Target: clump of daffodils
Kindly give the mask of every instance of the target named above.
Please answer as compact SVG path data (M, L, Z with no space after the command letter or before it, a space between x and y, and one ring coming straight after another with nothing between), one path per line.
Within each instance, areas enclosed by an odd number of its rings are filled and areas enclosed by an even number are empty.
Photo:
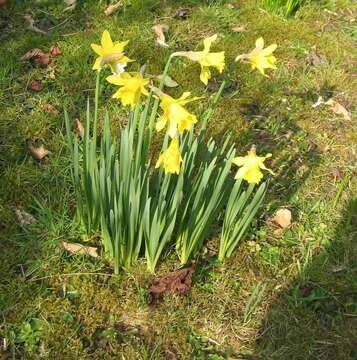
M128 41L113 41L108 31L103 31L100 45L91 45L97 57L92 68L97 71L97 81L94 111L94 116L90 115L89 101L86 114L85 133L83 141L72 135L68 115L65 116L68 141L70 146L73 166L72 175L77 203L77 216L87 235L101 233L104 250L114 262L114 270L117 274L121 268L131 266L145 250L148 269L153 272L166 245L175 237L176 250L183 265L197 255L205 240L212 222L224 213L218 258L222 260L231 255L260 207L267 189L267 181L263 181L264 170L274 176L274 172L263 163L273 155L257 156L255 147L250 150L246 156L237 156L234 145L228 146L228 138L221 147L211 138L205 141L206 126L213 111L213 107L224 89L225 80L201 120L199 114L191 111L190 104L201 99L184 90L179 98L166 93L163 89L171 61L181 55L200 65L200 81L206 85L212 76L212 68L221 73L225 70L225 51L211 52L212 45L217 39L217 34L203 39L203 49L199 51L176 51L169 58L158 87L152 81L160 77L128 69L128 64L134 62L124 52ZM105 119L102 136L98 152L97 133L98 107L101 71L109 68L112 74L106 77L107 82L117 87L113 98L130 109L130 121L120 133L120 141L111 135L109 115ZM236 60L247 61L265 77L265 69L276 69L274 54L276 43L265 48L263 37L256 40L256 48L249 53L238 56ZM152 140L156 133L164 134L164 141L158 158L153 161L151 155ZM231 173L232 164L239 167L234 179ZM201 122L197 137L195 127ZM84 142L83 146L79 145L80 140Z

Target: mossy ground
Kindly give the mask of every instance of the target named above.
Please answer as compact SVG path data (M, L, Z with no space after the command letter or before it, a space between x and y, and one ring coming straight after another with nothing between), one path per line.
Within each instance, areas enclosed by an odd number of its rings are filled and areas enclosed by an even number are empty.
M75 12L64 12L62 1L38 0L10 1L0 12L0 102L1 106L0 127L0 246L0 359L174 359L210 359L238 358L253 359L357 359L357 223L356 177L357 25L357 7L353 0L307 1L293 18L285 20L265 14L254 0L241 1L234 9L225 6L226 1L132 1L110 18L103 14L107 2L78 0ZM98 41L103 29L109 29L115 38L130 39L129 56L137 60L137 65L146 63L148 73L159 73L172 50L200 49L202 38L213 33L220 34L215 49L225 49L227 61L232 62L236 55L250 50L259 36L263 36L268 44L277 42L278 69L267 80L242 63L231 75L232 84L226 92L210 125L210 134L219 140L230 131L242 154L255 143L261 153L273 152L272 168L278 173L272 184L263 218L255 225L232 258L221 267L215 266L216 242L213 238L198 264L191 293L184 298L169 295L153 310L146 305L146 290L154 277L146 272L144 262L116 277L108 264L68 254L61 247L62 240L78 241L78 231L73 221L73 194L69 177L69 162L64 132L63 105L73 117L82 119L87 96L93 93L94 77L91 67L94 57L88 45ZM190 90L196 95L209 97L214 81L206 90L199 81L199 66L179 59L169 73L181 86L172 93ZM57 59L56 80L49 80L47 71L20 61L21 55L38 46L46 52L55 41L65 54ZM281 236L276 236L266 221L277 208L282 206L291 208L294 225ZM320 95L335 98L352 112L352 122L333 115L323 106L313 109L312 105ZM160 21L170 25L167 50L156 45L151 27ZM27 149L27 141L42 143L53 153L44 161L34 161ZM20 228L13 209L20 208L33 214L38 222L25 228ZM23 18L24 13L31 13L41 28L50 30L46 36L26 30ZM179 264L173 251L169 252L157 270L157 276L177 268ZM110 96L114 88L105 84L101 111L112 106ZM26 90L31 79L42 80L45 89L36 94ZM189 7L191 12L187 19L174 19L172 15L179 6ZM56 106L60 114L50 114L39 107L46 102ZM314 47L327 61L311 64ZM246 25L248 32L232 33L231 26ZM246 240L256 241L262 250L253 252ZM205 100L194 109L198 112L204 107Z

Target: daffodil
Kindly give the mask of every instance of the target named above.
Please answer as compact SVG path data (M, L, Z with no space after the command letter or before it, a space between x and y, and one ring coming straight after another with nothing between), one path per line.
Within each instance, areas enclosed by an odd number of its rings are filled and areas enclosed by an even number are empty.
M246 60L251 63L252 69L256 69L262 74L267 77L265 73L265 69L271 68L272 69L276 69L275 62L276 64L276 59L273 53L277 49L277 44L273 44L264 49L264 40L261 36L260 38L256 40L256 47L250 53L237 56L236 61L241 60Z
M142 77L141 73L134 73L131 75L128 73L124 73L119 76L113 75L107 77L107 80L109 83L117 85L121 87L112 97L120 100L124 106L129 105L134 108L139 99L141 94L148 95L146 88L149 82L149 80Z
M175 99L168 95L163 93L160 94L161 101L160 106L164 112L162 116L159 119L156 124L156 130L161 131L168 123L168 133L171 138L177 137L177 133L182 134L185 130L189 131L193 125L197 122L197 117L186 110L184 107L187 103L200 99L197 97L189 98L191 94L190 92L184 92L179 99Z
M207 86L208 81L211 77L211 72L209 68L212 67L216 68L221 74L224 69L225 65L225 55L224 51L218 52L214 52L210 53L210 49L212 42L217 39L217 34L212 36L204 39L204 50L195 52L194 51L180 52L176 52L171 55L174 56L183 56L188 58L193 61L197 62L201 65L201 69L200 80Z
M253 147L253 149L249 151L247 156L241 157L237 157L232 160L234 164L240 167L235 177L237 179L241 178L245 180L249 183L254 183L256 184L260 182L263 176L261 169L269 172L274 175L273 170L269 169L264 165L264 161L272 156L269 152L266 156L260 157L256 155L256 151Z
M111 69L113 73L118 75L124 72L126 67L127 63L132 61L128 57L124 55L124 49L128 42L129 41L119 42L120 41L113 42L109 33L106 29L102 35L101 41L101 45L91 44L91 46L94 51L98 56L92 68L94 70L98 70L108 65Z
M173 138L175 139L172 139L170 144L168 148L160 155L158 160L155 166L155 168L159 168L163 164L165 173L178 174L179 174L182 161L182 158L180 152L179 143L177 138Z

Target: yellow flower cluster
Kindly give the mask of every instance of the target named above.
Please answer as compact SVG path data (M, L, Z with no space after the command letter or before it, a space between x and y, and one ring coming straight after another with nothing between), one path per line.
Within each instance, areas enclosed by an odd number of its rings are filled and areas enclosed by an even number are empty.
M146 78L139 72L124 72L127 64L133 61L124 54L124 49L128 42L113 42L108 31L104 31L101 40L101 45L91 44L92 48L98 56L93 66L93 70L100 70L105 67L109 67L113 74L107 77L108 82L120 87L113 96L125 106L129 106L133 109L142 95L147 96L150 80ZM171 139L170 143L166 150L160 155L155 167L163 166L165 173L179 174L183 160L181 156L179 138L185 131L190 131L197 122L197 117L185 108L186 104L199 99L198 97L191 97L191 92L184 92L177 100L159 90L157 92L160 99L160 107L163 112L156 124L156 130L161 132L164 128ZM200 64L201 68L200 79L206 86L211 76L211 68L216 68L221 74L225 67L225 52L210 52L212 44L217 38L216 34L203 40L204 49L199 51L174 52L171 57L182 56ZM233 163L241 168L237 171L236 178L241 178L250 183L259 183L263 176L261 170L266 170L273 174L271 170L265 167L264 162L271 154L261 157L256 155L255 149L249 151L247 156L233 159ZM273 54L277 47L276 43L264 49L264 38L259 38L256 42L256 47L250 53L237 56L235 61L244 60L251 64L253 70L256 69L266 77L265 69L276 69L276 59Z

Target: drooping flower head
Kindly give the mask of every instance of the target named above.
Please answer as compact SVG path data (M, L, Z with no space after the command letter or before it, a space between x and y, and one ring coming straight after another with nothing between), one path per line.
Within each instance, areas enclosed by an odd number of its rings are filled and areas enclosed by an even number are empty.
M163 165L165 173L178 174L179 174L182 161L182 158L180 152L179 143L177 138L173 138L168 148L160 155L158 160L155 166L156 169L162 165Z
M207 86L208 81L211 77L211 72L209 68L212 67L216 68L221 74L224 69L225 65L225 55L224 51L218 52L214 52L210 53L210 49L212 42L217 39L217 34L212 36L204 39L204 50L195 52L194 51L180 52L176 52L171 55L174 56L183 56L188 58L193 61L197 62L201 65L201 69L200 80Z
M132 73L133 75L125 72L119 76L113 75L107 77L107 80L109 83L117 85L122 87L111 97L118 99L125 106L130 105L133 109L141 96L141 94L148 95L146 87L149 83L149 80L142 77L141 73Z
M234 164L240 167L235 177L237 179L241 178L245 180L249 183L256 184L260 182L263 177L263 174L261 170L266 170L274 175L273 170L269 169L264 165L264 161L273 155L269 153L265 156L261 157L257 156L255 148L251 149L245 157L237 157L232 160Z
M264 49L264 40L261 36L260 38L256 40L256 47L251 52L247 54L243 54L236 57L235 61L244 60L250 62L253 70L256 69L264 76L269 77L265 73L265 69L276 69L275 62L276 64L276 59L273 53L277 49L277 44L273 44Z
M189 98L191 94L190 92L184 92L180 98L175 99L168 95L160 92L160 97L161 101L160 106L164 112L162 116L159 119L156 124L156 130L161 131L168 123L168 133L171 138L176 137L178 133L182 134L184 130L189 131L193 125L197 122L197 117L186 110L183 106L188 103L196 100L200 98L198 97Z
M95 53L100 56L96 60L92 68L94 70L98 70L106 66L110 67L113 73L118 75L125 71L126 64L132 61L128 57L124 55L124 49L128 42L129 41L119 42L120 41L113 42L109 33L106 29L102 35L101 41L101 45L91 44L91 46Z

